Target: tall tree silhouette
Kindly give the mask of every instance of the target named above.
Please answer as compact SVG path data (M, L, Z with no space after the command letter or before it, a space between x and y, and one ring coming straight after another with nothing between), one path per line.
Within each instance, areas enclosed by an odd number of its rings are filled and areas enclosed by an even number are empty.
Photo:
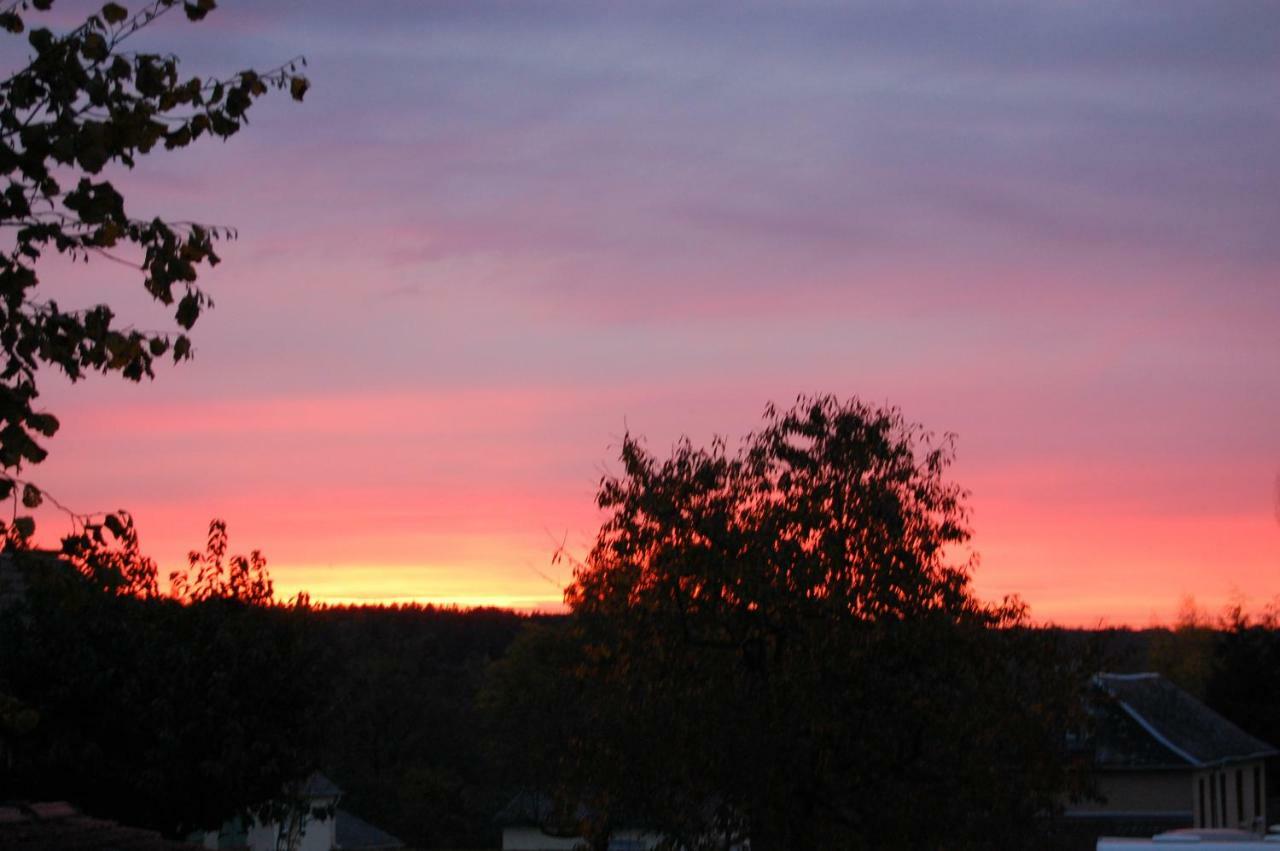
M309 624L306 602L273 603L264 558L234 556L223 564L243 561L250 569L242 580L208 567L226 555L225 525L212 523L213 552L196 553L195 563L206 568L178 597L159 595L153 585L136 594L119 578L146 574L148 569L129 565L130 554L108 547L83 552L75 568L42 555L22 552L5 555L24 574L23 593L0 610L0 747L9 761L0 777L0 799L69 799L92 813L179 836L196 829L214 829L235 815L279 816L289 808L281 792L319 767L332 687L329 661ZM24 561L44 561L26 570Z
M573 640L554 644L576 686L552 691L578 695L555 765L548 767L565 812L583 814L581 828L599 842L621 823L653 825L687 846L720 847L736 835L749 835L753 849L1013 846L1028 840L1039 816L1054 809L1071 784L1064 744L1087 673L1073 668L1052 636L1025 630L1025 608L1015 600L985 604L972 592L966 493L945 476L953 458L950 439L936 441L893 409L821 397L803 398L789 411L767 410L764 426L732 454L722 439L703 449L681 440L667 459L654 458L631 434L621 444L622 472L602 480L598 500L608 517L565 597L573 612Z

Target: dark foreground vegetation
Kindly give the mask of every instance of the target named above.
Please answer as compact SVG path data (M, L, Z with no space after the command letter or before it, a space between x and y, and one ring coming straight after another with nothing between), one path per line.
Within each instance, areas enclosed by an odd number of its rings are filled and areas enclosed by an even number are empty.
M0 557L0 800L66 799L96 815L181 836L239 813L267 813L289 783L320 769L342 786L349 807L418 848L495 847L495 814L516 792L534 790L551 801L550 826L600 842L616 828L643 823L690 847L717 847L749 833L753 848L1033 847L1065 800L1090 793L1079 754L1066 747L1089 723L1081 700L1094 670L1159 670L1259 737L1280 741L1280 635L1275 618L1232 612L1216 623L1190 615L1176 629L1080 632L1032 628L1015 600L991 606L972 597L967 566L946 561L946 546L965 541L963 494L942 477L949 458L891 412L822 398L769 417L739 455L681 444L668 460L655 459L630 437L623 445L623 472L602 482L600 501L609 518L567 594L571 614L554 618L428 608L315 608L305 598L277 602L261 555L231 556L221 523L163 594L131 528L95 530L68 540L64 558L13 550Z
M275 88L301 101L310 85L296 62L214 78L181 77L176 55L133 51L133 36L165 16L202 20L217 3L153 0L132 11L113 1L61 34L46 27L51 0L4 4L0 29L24 37L31 51L0 85L0 223L14 235L0 262L0 493L15 509L0 525L0 800L68 800L92 814L180 837L238 814L273 815L282 790L321 769L343 786L350 807L419 847L494 846L494 813L519 790L547 795L556 827L601 845L615 828L642 824L693 850L750 837L753 849L1031 847L1061 802L1089 791L1068 743L1088 723L1080 698L1109 647L1123 647L1129 665L1162 668L1259 736L1279 741L1276 623L1235 616L1223 632L1192 624L1183 632L1089 637L1032 629L1018 600L980 601L972 592L966 493L947 478L953 452L893 410L822 397L773 411L738 451L680 443L662 460L629 435L622 444L622 473L603 479L598 500L608 519L565 595L572 613L561 619L427 609L315 609L304 599L277 601L261 555L228 556L225 528L215 522L207 545L163 590L126 513L75 515L60 558L30 552L37 508L53 499L28 477L60 423L38 404L37 378L55 369L74 381L96 372L140 382L161 358L190 359L192 327L212 303L197 281L229 229L126 213L125 195L105 176L158 152L239 133L254 102ZM41 290L38 260L56 255L74 261L134 250L147 296L173 312L172 331L137 331L104 302L66 311Z
M144 601L94 592L67 575L43 569L27 604L0 617L0 754L0 799L70 799L91 813L177 835L194 826L207 826L277 795L283 779L320 767L343 788L350 808L419 848L482 848L499 844L494 815L525 782L553 780L560 765L547 751L568 741L581 711L570 692L537 707L551 689L570 690L561 667L568 617L528 618L497 610L458 611L426 607L309 609L254 607L224 600L188 607L166 600ZM1280 697L1259 670L1280 671L1280 634L1273 625L1243 620L1224 629L1072 631L1051 636L1117 670L1153 670L1174 657L1195 659L1207 673L1202 692L1214 708L1271 742L1280 739ZM525 713L493 716L494 700L523 705Z

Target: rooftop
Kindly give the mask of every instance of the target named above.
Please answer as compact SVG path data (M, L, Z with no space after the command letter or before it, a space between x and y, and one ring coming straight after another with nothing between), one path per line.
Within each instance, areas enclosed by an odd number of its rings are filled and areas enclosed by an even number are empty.
M387 851L404 848L404 843L395 837L346 810L337 809L335 819L336 848L346 851Z
M157 832L121 826L113 822L85 816L64 802L0 805L0 847L10 851L84 851L89 848L98 851L186 851L200 846L163 839Z
M1119 674L1103 673L1096 676L1095 683L1114 700L1114 708L1119 710L1099 719L1097 762L1104 767L1191 767L1202 768L1272 756L1278 752L1274 747L1249 734L1157 673Z

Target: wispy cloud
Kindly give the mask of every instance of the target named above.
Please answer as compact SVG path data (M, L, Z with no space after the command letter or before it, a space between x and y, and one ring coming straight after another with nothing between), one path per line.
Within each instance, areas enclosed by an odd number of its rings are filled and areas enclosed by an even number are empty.
M242 234L208 282L219 307L197 328L198 361L143 387L53 387L46 400L68 425L43 473L65 495L137 505L164 557L177 559L215 511L290 568L290 580L394 597L546 594L528 565L549 559L548 526L585 541L597 519L590 491L624 422L662 443L687 430L698 439L750 430L765 402L821 389L902 403L909 416L961 434L961 474L975 483L985 588L1026 588L1036 609L1088 621L1090 607L1145 620L1151 604L1124 596L1172 569L1183 593L1225 596L1231 586L1272 594L1260 565L1277 563L1277 527L1253 521L1251 495L1279 460L1280 318L1279 7L1269 2L806 3L722 2L321 2L225 3L206 25L167 24L147 37L184 55L192 71L266 64L304 52L315 84L304 105L264 101L247 131L226 145L197 146L120 175L134 210L238 224ZM140 323L164 321L123 269L88 273ZM70 304L95 298L83 270L53 266L47 278ZM352 569L355 585L307 571L331 562ZM1223 506L1226 520L1186 495L1200 493Z

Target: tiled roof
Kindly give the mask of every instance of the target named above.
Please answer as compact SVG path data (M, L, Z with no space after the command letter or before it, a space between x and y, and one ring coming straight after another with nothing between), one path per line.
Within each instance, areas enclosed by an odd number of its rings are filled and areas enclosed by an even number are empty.
M63 802L0 806L0 847L9 851L119 851L187 851L201 846L163 839L153 831L121 826L113 822L87 817Z
M405 847L400 840L346 810L338 809L335 815L335 826L336 848L342 851L387 851Z
M561 811L550 796L525 790L515 795L495 817L495 821L501 826L536 826L541 827L566 821L574 822L586 820L591 814L584 805L578 804L570 819L568 813Z
M1120 711L1100 720L1097 745L1098 761L1103 766L1122 767L1205 767L1271 756L1277 753L1276 749L1246 732L1158 674L1104 674L1095 677L1096 684L1114 700L1114 708Z
M306 780L303 786L302 793L309 798L336 798L342 795L342 791L334 782L321 772L313 772Z

